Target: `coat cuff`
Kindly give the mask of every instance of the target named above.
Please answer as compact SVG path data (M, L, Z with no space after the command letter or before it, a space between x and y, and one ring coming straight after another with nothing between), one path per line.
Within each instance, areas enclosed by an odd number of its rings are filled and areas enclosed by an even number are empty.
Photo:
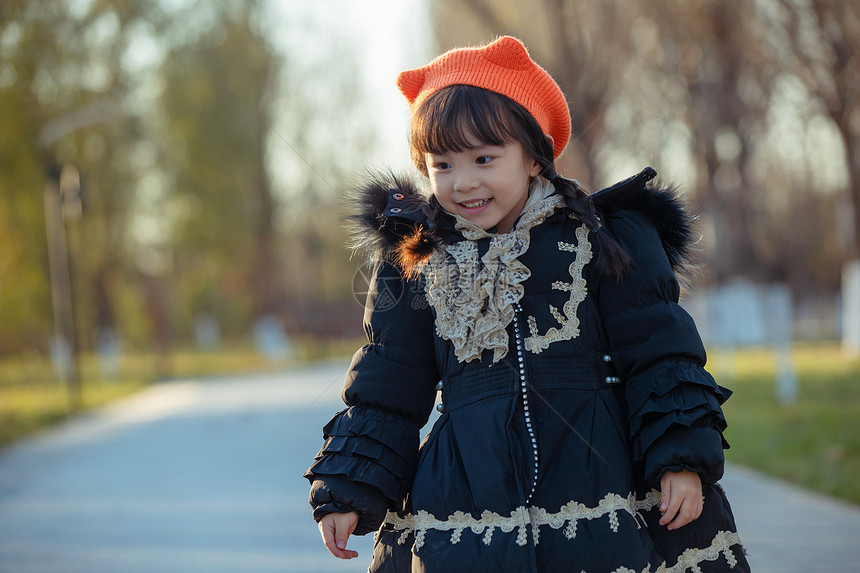
M729 447L722 435L727 425L721 406L730 395L730 391L719 386L703 368L688 361L664 361L628 381L626 391L633 462L644 466L645 478L654 486L664 471L686 469L697 472L705 483L714 483L722 474L724 460L722 450Z
M389 503L385 496L375 487L361 483L352 481L340 476L327 476L313 480L309 500L313 510L313 517L318 522L326 515L334 512L341 513L356 512L360 518L353 535L363 535L375 531L379 528L385 517Z
M352 407L337 414L323 429L325 443L317 455L313 464L303 476L312 481L327 476L342 476L350 481L373 486L395 505L400 505L411 485L417 458L419 435L418 428L403 418L383 411L365 407Z
M666 471L679 472L685 469L697 473L705 486L714 484L722 477L724 469L723 440L719 431L708 427L676 427L665 434L646 452L644 462L644 476L648 484L659 489L660 479Z

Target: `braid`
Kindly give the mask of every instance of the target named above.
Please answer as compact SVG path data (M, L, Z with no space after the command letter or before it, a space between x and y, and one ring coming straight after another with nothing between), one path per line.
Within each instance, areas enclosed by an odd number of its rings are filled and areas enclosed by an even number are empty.
M603 226L601 219L590 197L575 180L565 178L554 172L548 178L555 188L564 199L567 207L575 217L584 223L592 233L592 239L599 247L597 264L602 274L620 279L630 263L629 256L612 236L605 232L600 232Z

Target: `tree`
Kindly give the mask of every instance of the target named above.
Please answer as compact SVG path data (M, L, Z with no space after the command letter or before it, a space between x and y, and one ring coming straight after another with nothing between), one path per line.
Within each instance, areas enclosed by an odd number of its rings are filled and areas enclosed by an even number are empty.
M798 293L833 292L838 282L839 249L810 249L808 245L838 245L834 222L833 183L817 173L825 168L813 159L816 138L822 138L822 110L830 109L843 120L843 139L851 137L848 108L856 103L856 73L849 46L856 45L856 9L852 3L812 2L810 6L790 0L781 3L660 0L644 3L574 0L467 0L451 11L452 0L436 0L434 27L442 49L488 41L500 33L523 37L533 56L554 76L568 96L574 118L574 140L563 157L562 170L586 182L609 182L651 162L672 178L677 177L702 216L707 281L719 282L742 274L762 281L790 280ZM816 89L845 101L816 106ZM806 74L818 88L798 89L796 79ZM827 171L839 170L840 164L824 156ZM850 165L856 153L846 144ZM785 58L794 50L806 58Z
M354 76L355 63L336 41L329 42L330 50L295 57L298 46L276 54L261 5L230 3L212 13L212 22L199 34L177 43L164 60L162 71L164 82L160 106L165 144L164 164L171 176L166 208L177 215L169 223L173 268L171 274L185 325L200 311L214 312L232 335L246 332L250 321L271 315L281 318L291 331L326 335L339 316L328 309L352 298L348 290L353 269L343 245L341 192L363 156L374 148L371 127L360 117L361 87Z
M0 217L0 240L4 244L5 264L0 264L0 313L4 318L4 337L0 344L0 352L25 347L45 348L51 317L42 191L47 174L66 162L76 165L84 178L85 212L79 222L69 225L80 333L88 344L95 324L114 315L103 310L112 304L114 277L124 268L125 220L134 192L131 182L135 180L134 146L142 137L137 113L129 99L138 86L136 71L127 62L141 39L155 35L162 21L158 2L142 1L79 4L73 9L56 2L39 0L30 2L6 2L0 5L0 106L3 110L0 146L0 192L4 205L14 205ZM93 118L76 125L68 120L84 109L112 109L116 112ZM93 276L104 276L103 288L94 289Z
M273 220L276 205L265 163L268 128L274 84L280 64L267 41L255 27L255 19L260 16L248 6L223 9L212 26L192 42L175 47L165 58L163 67L164 89L161 98L167 143L164 161L173 176L172 205L181 207L173 224L173 247L179 280L185 283L183 307L190 303L190 312L215 311L220 306L250 303L250 312L255 317L276 313L284 295L280 262L276 252L276 237ZM247 297L219 297L211 287L231 275L236 277Z
M831 0L813 0L809 2L794 0L780 0L786 22L778 40L791 52L793 70L816 99L836 127L842 140L848 179L846 186L853 216L852 256L860 258L860 130L856 127L860 119L860 22L860 6L855 2L839 2Z

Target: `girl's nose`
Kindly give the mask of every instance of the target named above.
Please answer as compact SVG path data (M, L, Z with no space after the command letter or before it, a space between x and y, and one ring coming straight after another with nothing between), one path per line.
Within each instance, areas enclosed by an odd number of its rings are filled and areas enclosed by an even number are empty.
M464 169L457 173L457 176L454 183L454 190L460 192L467 192L478 188L480 183L478 178L472 170Z

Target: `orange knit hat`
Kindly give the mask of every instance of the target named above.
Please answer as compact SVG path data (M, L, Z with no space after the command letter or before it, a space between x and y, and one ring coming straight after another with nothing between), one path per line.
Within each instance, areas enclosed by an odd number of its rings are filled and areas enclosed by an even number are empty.
M571 131L571 121L566 99L560 88L547 72L530 58L524 45L517 39L505 36L483 47L453 49L441 55L425 66L400 73L397 79L398 87L408 101L413 112L433 93L449 85L463 84L483 88L506 96L523 106L537 121L544 132L552 137L554 145L554 159L561 155L569 140Z

